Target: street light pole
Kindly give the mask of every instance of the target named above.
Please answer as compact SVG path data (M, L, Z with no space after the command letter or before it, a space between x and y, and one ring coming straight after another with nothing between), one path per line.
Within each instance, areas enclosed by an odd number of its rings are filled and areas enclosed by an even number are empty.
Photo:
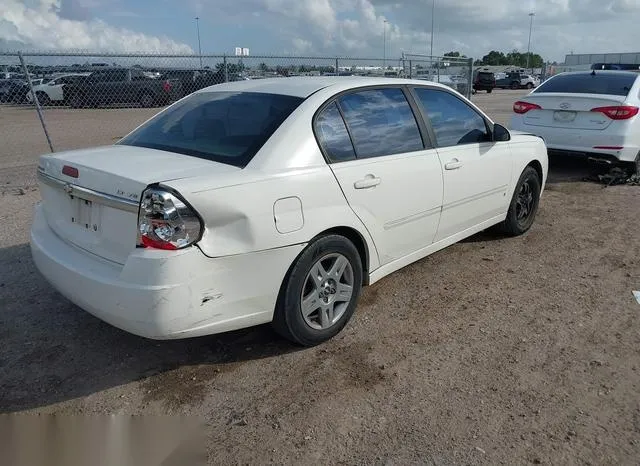
M199 17L195 17L196 23L197 32L198 44L199 57L200 65L201 70L203 66L202 58L201 43L200 37L199 22Z
M388 22L387 20L384 20L383 27L383 72L385 68L386 70L386 26Z
M433 57L433 50L434 34L435 14L435 0L432 1L431 23L431 29L430 50L430 56Z
M533 19L536 13L532 12L530 14L529 12L530 22L529 37L528 42L527 55L527 59L526 61L527 65L527 69L529 69L530 61L530 55L531 39L532 31ZM533 71L531 68L531 73L533 73Z

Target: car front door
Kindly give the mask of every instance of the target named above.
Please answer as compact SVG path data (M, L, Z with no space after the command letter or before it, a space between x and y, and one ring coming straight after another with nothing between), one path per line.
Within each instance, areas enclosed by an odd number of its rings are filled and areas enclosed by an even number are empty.
M413 91L432 129L444 178L444 189L442 213L435 241L442 240L506 214L511 198L509 193L512 168L511 152L509 142L493 142L491 134L490 125L481 114L459 97L446 90L416 86Z
M351 208L364 224L374 240L381 266L397 260L432 244L438 225L442 202L443 179L437 153L432 147L423 121L416 118L417 107L400 86L362 89L342 95L324 107L316 118L315 129L324 152Z

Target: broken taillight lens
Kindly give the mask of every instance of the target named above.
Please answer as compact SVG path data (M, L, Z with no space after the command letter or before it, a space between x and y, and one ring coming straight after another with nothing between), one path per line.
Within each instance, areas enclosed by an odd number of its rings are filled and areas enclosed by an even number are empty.
M194 210L175 194L161 188L154 187L146 189L143 193L138 218L138 229L140 237L140 246L150 248L169 250L175 250L187 247L198 241L204 228L201 220Z

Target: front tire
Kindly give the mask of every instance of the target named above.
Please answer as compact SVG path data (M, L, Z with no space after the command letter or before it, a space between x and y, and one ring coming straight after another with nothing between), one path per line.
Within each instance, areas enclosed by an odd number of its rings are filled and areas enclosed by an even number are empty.
M527 83L526 87L530 90L534 88L532 87L534 87L532 83Z
M527 232L531 227L535 219L538 208L541 189L541 181L537 171L533 167L529 166L524 170L519 179L514 192L505 221L502 223L501 228L504 233L510 236L518 236Z
M338 235L328 235L313 241L296 260L283 284L274 315L273 324L274 328L281 336L303 346L314 346L329 340L340 332L351 318L356 308L363 281L363 272L362 261L356 248L348 239Z
M41 106L48 106L52 103L48 95L44 92L37 92L36 95Z

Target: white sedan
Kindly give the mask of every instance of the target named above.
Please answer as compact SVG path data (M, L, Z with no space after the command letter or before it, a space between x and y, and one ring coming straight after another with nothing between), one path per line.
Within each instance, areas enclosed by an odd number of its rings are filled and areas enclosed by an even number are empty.
M540 137L510 133L459 94L443 85L415 80L351 77L295 77L234 82L205 89L179 100L112 146L41 156L38 169L42 200L37 206L31 232L31 249L36 266L54 287L79 307L123 330L154 339L170 339L210 334L271 322L282 335L302 345L315 345L336 335L352 317L363 285L370 285L394 271L497 223L509 235L523 234L532 226L547 175L547 150Z
M67 84L72 84L82 77L88 75L88 73L83 74L80 73L76 74L72 74L59 76L54 79L38 83L32 82L34 91L38 98L39 103L42 105L48 105L52 103L61 103L64 99L64 94L63 87ZM28 102L30 103L34 100L30 91L27 95Z
M612 162L640 163L640 116L638 116L640 105L640 74L628 71L585 71L559 74L549 79L528 95L514 104L510 128L535 134L543 138L551 154L565 154Z

